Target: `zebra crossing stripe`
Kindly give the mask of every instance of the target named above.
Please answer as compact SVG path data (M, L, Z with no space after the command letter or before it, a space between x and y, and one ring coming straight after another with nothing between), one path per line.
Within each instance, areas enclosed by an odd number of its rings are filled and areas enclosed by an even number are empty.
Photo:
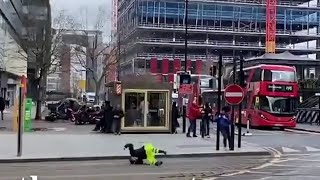
M308 152L319 152L320 150L320 149L319 149L312 147L307 146L305 147Z
M281 148L283 152L288 153L301 152L298 150L286 147L283 147Z

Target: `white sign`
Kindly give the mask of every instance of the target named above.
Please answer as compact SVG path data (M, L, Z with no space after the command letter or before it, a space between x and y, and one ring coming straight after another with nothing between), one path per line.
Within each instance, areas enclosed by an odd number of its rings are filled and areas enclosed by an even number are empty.
M30 176L31 180L38 180L38 176ZM30 178L26 179L25 179L23 176L22 180L28 180Z

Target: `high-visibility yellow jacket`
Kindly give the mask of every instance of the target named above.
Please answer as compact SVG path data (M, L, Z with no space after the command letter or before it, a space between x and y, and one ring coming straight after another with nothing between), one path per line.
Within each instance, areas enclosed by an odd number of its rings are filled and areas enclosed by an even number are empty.
M157 153L158 154L159 153L159 149L155 148L151 143L148 143L144 145L145 153L146 151L147 160L150 165L155 165L155 164L157 161L155 157Z

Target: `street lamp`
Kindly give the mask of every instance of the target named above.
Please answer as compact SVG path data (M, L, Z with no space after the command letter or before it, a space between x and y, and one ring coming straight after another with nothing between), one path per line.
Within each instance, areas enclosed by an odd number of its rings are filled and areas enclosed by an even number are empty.
M189 71L188 70L187 67L187 63L188 47L188 0L185 0L185 63L184 61L185 65L185 72Z

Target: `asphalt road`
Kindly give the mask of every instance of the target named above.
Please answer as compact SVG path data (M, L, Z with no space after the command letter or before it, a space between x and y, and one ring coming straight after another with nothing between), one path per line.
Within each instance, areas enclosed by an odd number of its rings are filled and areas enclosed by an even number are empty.
M258 156L247 157L243 156L241 157L225 157L203 158L195 158L163 159L164 163L161 167L157 167L146 165L130 165L127 160L102 161L72 162L61 162L41 163L7 164L0 164L0 180L19 180L25 177L25 180L29 180L29 175L37 175L39 180L121 180L151 180L155 179L176 180L183 180L200 179L215 176L220 176L221 174L238 172L255 167L257 167L270 161L270 157Z
M235 174L228 174L215 178L211 178L211 180L302 180L300 179L307 180L318 180L320 176L320 170L319 172L320 164L320 153L317 154L289 155L279 158L274 159L269 163L262 166L245 171L239 172Z

